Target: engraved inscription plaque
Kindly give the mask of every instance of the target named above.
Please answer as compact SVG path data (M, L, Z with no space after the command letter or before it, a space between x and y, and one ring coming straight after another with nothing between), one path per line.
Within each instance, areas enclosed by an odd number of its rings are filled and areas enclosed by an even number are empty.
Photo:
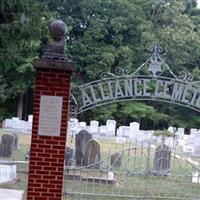
M39 128L38 133L39 135L54 136L60 136L61 118L62 112L62 108L63 98L58 96L48 96L42 95L41 98L40 106L39 121Z

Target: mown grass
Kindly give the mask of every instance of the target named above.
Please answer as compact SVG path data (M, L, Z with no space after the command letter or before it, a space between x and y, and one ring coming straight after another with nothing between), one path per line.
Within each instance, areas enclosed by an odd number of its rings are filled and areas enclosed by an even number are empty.
M66 195L63 199L76 200L115 200L122 199L126 200L133 199L142 199L142 197L147 196L143 199L166 199L172 197L177 200L185 198L199 200L200 198L200 184L191 184L191 175L194 170L188 163L183 160L175 158L172 154L171 163L172 167L171 171L173 175L168 177L148 176L127 176L126 171L137 172L146 170L146 160L148 153L150 158L149 162L149 166L153 166L154 149L152 147L150 152L148 152L146 147L135 149L133 144L128 143L124 145L120 144L116 144L115 139L99 139L101 146L101 151L102 159L105 159L104 169L107 170L110 163L110 158L108 155L117 151L121 151L132 147L132 150L123 151L122 163L122 167L111 169L115 172L116 178L116 184L113 185L93 183L89 183L82 181L65 180L65 190L79 193L83 193L83 195ZM24 199L26 199L26 195L28 175L28 165L24 164L17 164L17 180L11 183L1 184L0 187L3 188L25 190ZM6 158L6 160L16 160L25 161L25 153L30 149L31 135L20 133L19 136L19 143L20 149L14 151L11 158ZM93 170L89 169L87 172L87 176L100 176ZM68 146L74 147L74 140L71 141L68 137ZM0 129L0 138L5 132ZM90 195L84 195L84 193L90 193ZM84 172L77 172L79 174ZM109 196L116 195L113 197Z

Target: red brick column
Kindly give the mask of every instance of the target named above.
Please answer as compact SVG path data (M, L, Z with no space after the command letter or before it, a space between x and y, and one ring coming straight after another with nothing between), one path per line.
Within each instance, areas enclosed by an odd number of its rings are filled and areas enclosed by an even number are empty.
M64 162L66 142L67 132L68 110L68 105L70 93L70 79L72 72L73 65L67 58L59 60L58 56L64 57L67 56L60 51L53 55L53 52L57 51L60 48L53 49L51 45L47 52L51 52L50 56L44 54L43 58L34 60L34 66L36 69L36 79L34 97L33 125L32 132L32 138L30 155L29 172L28 185L27 200L62 200L62 191L64 167ZM54 104L44 102L43 104L41 102L44 97L51 101L54 97L59 99L59 104L61 107L61 114L60 118L52 113L51 115L52 110L56 112L57 107L53 108ZM61 47L60 44L56 43L57 46ZM41 105L47 106L43 109Z

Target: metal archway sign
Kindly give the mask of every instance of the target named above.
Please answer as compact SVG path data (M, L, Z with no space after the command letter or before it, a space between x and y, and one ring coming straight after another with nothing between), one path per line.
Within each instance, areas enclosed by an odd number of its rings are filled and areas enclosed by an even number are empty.
M137 100L145 100L158 101L170 103L186 107L200 112L200 81L196 80L197 81L193 80L193 77L191 73L180 72L179 75L175 75L168 65L164 61L161 56L163 50L156 41L148 50L149 50L151 54L147 61L140 66L136 71L130 74L128 70L119 68L116 69L115 73L103 72L101 79L91 82L72 88L70 100L70 110L71 114L78 114L96 107L111 103L117 102Z

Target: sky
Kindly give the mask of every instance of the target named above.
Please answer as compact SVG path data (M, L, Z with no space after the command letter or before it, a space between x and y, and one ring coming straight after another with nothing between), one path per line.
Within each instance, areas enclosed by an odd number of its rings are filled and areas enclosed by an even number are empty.
M198 8L200 8L200 0L197 1L198 5Z

